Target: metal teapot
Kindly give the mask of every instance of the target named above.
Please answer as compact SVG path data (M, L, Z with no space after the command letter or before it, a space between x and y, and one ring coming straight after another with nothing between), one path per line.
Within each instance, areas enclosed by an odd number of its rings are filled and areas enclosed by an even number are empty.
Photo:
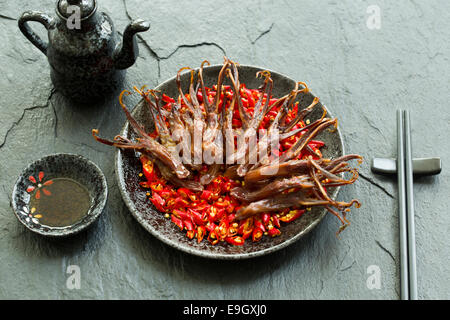
M96 100L114 92L120 88L127 68L134 64L138 55L138 50L135 33L146 31L151 27L149 23L141 19L134 20L125 29L122 40L114 28L111 18L104 12L97 12L97 0L58 0L56 10L57 17L53 17L37 11L28 11L23 13L18 22L20 29L27 39L46 55L50 65L52 81L56 89L69 98L81 102ZM48 31L48 43L44 42L27 24L31 21L40 22Z

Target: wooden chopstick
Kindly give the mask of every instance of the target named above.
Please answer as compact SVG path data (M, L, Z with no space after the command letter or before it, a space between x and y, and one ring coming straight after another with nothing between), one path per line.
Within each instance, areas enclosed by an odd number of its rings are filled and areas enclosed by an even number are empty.
M406 195L407 224L408 250L408 261L409 283L409 300L417 300L417 283L416 260L415 235L414 210L413 187L413 169L412 158L411 135L411 127L409 111L405 110L403 111L404 119L404 129L405 137L404 141L405 145L405 161Z
M400 238L400 275L401 297L402 300L409 300L409 286L408 263L408 252L407 229L407 217L406 194L405 181L406 183L405 170L404 134L403 117L404 115L402 110L397 110L397 165L398 187L399 224Z

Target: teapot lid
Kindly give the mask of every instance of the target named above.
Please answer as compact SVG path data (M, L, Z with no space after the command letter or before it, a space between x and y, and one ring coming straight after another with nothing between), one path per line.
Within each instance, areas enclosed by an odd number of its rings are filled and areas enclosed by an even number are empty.
M57 7L56 11L59 16L64 19L67 19L74 14L74 11L69 8L71 6L77 6L80 10L80 19L83 20L88 18L92 16L95 12L97 8L97 0L58 0Z

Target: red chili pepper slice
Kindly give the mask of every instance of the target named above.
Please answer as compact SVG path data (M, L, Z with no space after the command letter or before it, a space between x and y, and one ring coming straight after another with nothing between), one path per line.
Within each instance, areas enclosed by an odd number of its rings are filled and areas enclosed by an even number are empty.
M258 228L254 228L253 232L252 233L252 241L255 242L259 241L262 237L264 233L262 230L263 229Z
M153 191L152 197L150 200L152 203L156 208L158 210L161 212L165 212L166 211L164 207L165 201L158 193L154 192Z
M197 242L200 243L203 239L206 233L206 228L203 226L198 226L197 229Z
M194 194L193 193L192 191L186 188L181 188L177 190L178 195L182 196L183 198L188 199L190 195Z
M267 213L262 213L261 215L262 221L265 227L266 225L267 227L268 222L269 224L270 218L270 213L269 213L265 212Z
M162 94L162 100L167 103L175 103L175 100L174 99L170 97L165 94Z
M255 220L254 223L255 228L262 230L263 234L266 230L265 227L261 221L257 220Z
M215 231L214 230L210 232L208 236L208 242L209 240L212 245L213 245L217 244L219 241L218 237Z
M211 191L207 190L203 190L200 198L204 200L210 200L212 196L213 193Z
M163 189L159 194L163 199L168 199L168 198L173 196L174 194L175 193L171 190L167 189Z
M272 219L273 225L274 225L279 228L280 228L280 221L278 217L277 218L276 214L274 214L272 215Z
M228 222L231 223L234 221L236 214L234 213L232 213L228 215Z
M301 216L305 211L306 210L300 210L296 209L298 210L292 210L290 211L285 215L279 218L279 220L280 220L287 223L291 222L295 220Z
M177 209L173 209L172 212L174 215L182 220L190 220L191 218L191 216L185 212Z
M214 222L219 220L223 215L225 212L225 210L223 209L217 209L216 207L212 206L211 205L208 211L208 219L210 222Z
M245 240L240 236L236 236L232 237L226 237L225 240L226 241L231 244L234 245L239 246L244 244Z
M254 220L253 217L250 217L246 219L241 221L241 223L238 228L238 234L241 234L244 239L246 239L251 236L254 228L253 225Z
M207 221L203 219L202 215L198 212L189 208L188 207L188 211L190 214L194 223L197 225L202 225L206 224Z
M153 191L158 192L162 191L164 187L163 184L162 184L158 181L156 182L154 182L150 183L150 187Z
M148 182L149 181L153 181L157 178L156 177L154 170L153 162L146 157L144 156L143 155L140 159L142 164L143 170L143 172Z
M208 222L205 227L208 232L211 232L215 230L216 226L214 223Z
M176 215L171 215L171 221L182 230L183 230L183 221L175 216Z
M190 218L189 218L185 220L183 220L183 226L189 231L190 231L194 230L194 226L192 222L191 223Z
M178 207L184 208L182 207L187 207L189 206L189 202L181 197L177 197L174 202L174 206L180 208Z
M236 223L231 223L233 224L229 225L228 230L228 235L226 236L230 237L234 236L238 234L238 230L236 226L233 225Z
M272 237L273 237L277 236L281 234L281 231L278 229L274 227L268 230L268 234Z
M228 221L229 220L225 219L221 221L217 229L217 235L218 235L220 240L224 240L227 237L228 233L228 228L229 226Z
M225 200L221 201L216 201L214 204L215 207L221 208L225 208L229 206L229 202Z
M226 212L226 210L224 209L217 209L216 220L216 221L222 219L222 216L223 218Z
M194 230L189 230L186 232L186 236L191 240L195 237L196 231Z

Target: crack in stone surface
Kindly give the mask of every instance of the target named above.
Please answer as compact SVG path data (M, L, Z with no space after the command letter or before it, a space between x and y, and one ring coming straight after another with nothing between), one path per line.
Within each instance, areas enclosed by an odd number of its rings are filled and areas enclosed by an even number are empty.
M350 269L355 265L356 261L355 259L350 265L342 269L339 269L340 272L342 272Z
M161 58L159 56L151 47L141 35L137 34L136 35L136 36L141 42L144 46L149 52L151 56L157 60L158 72L158 79L160 78L161 72L160 62ZM129 21L133 21L133 19L129 13L128 10L126 2L126 0L122 0L122 1L124 8L125 14L129 20Z
M391 257L394 262L396 261L396 260L393 254L385 247L377 240L375 240L376 244Z
M360 172L359 175L362 179L368 182L378 188L391 198L394 199L395 197L388 191L382 186L376 182L374 181L370 178L366 176Z
M275 23L272 23L268 29L264 31L256 38L254 39L256 40L251 41L252 46L253 45L261 38L265 35L269 33L272 29Z
M57 114L56 109L53 103L50 102L51 105L53 110L55 123L54 126L54 135L56 139L58 137L57 130L58 122L58 118Z
M34 106L27 108L23 109L23 111L21 115L18 120L14 121L7 131L6 132L3 141L0 145L0 149L5 145L8 137L10 133L15 127L19 125L24 118L27 111L30 111L38 109L44 109L48 107L50 103L50 101L56 89L52 89L45 105L39 106Z
M17 19L11 17L1 14L0 13L0 18L2 19L14 21L17 21Z
M185 48L194 48L204 46L212 46L216 47L222 51L222 52L225 56L227 55L225 49L218 44L214 42L200 42L202 43L192 44L183 44L178 46L173 52L168 55L164 57L160 57L161 60L165 60L170 58L173 55L180 49Z
M137 34L137 37L149 52L151 56L157 60L158 70L158 80L161 75L161 65L160 67L161 60L167 60L171 58L179 49L188 48L195 48L203 46L213 46L217 48L226 56L226 50L222 46L215 42L211 42L205 41L199 43L193 44L182 44L176 47L171 53L166 56L159 56L153 48L149 44L141 35ZM129 13L127 7L126 0L122 0L127 18L131 21L134 20ZM270 31L273 25L273 23L270 28L262 33L255 41L255 42L262 36Z

